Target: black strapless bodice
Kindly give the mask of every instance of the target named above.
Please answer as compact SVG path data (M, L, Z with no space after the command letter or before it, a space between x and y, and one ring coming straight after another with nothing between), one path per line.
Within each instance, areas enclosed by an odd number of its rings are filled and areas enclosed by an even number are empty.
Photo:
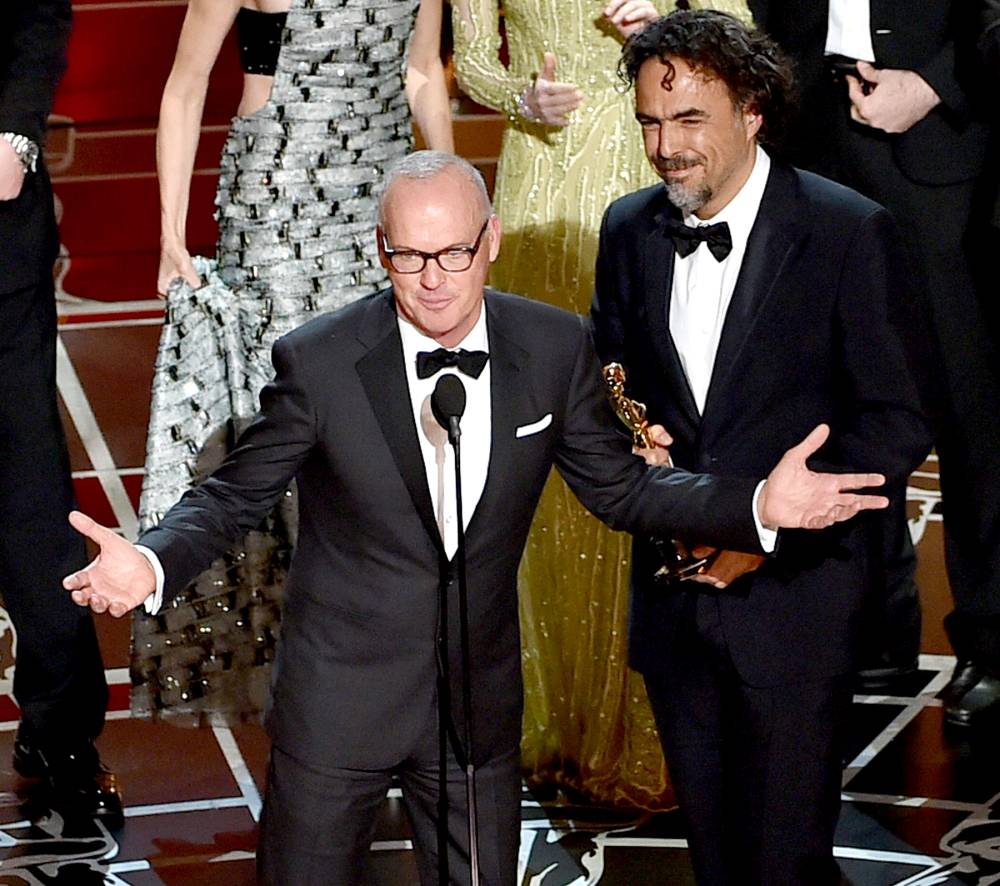
M268 13L241 6L236 18L236 26L242 71L252 74L274 75L279 53L282 33L286 19L286 12Z

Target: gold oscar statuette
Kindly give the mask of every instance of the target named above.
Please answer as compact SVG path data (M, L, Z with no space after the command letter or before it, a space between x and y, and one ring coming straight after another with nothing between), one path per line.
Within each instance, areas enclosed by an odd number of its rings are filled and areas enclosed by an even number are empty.
M742 575L756 570L766 559L759 555L719 549L701 544L690 547L680 540L652 539L664 562L654 575L658 580L677 581L695 579L723 588ZM626 372L621 364L612 361L603 368L604 379L608 387L610 400L620 420L631 431L635 448L656 448L650 433L645 404L629 398L625 393Z

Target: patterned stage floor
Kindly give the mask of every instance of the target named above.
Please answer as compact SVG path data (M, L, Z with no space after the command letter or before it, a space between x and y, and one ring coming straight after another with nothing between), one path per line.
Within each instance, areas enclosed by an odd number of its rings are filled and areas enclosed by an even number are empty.
M112 714L100 743L103 756L123 780L127 804L125 829L112 834L90 821L66 821L52 814L30 823L31 809L21 805L29 787L9 767L14 720L0 726L0 884L117 884L181 886L252 883L256 827L268 745L259 727L189 729L129 719L124 670L108 673L117 686ZM977 743L944 731L938 693L954 664L948 656L922 656L921 670L897 696L857 696L836 852L847 881L858 886L952 886L1000 883L1000 763L995 736ZM683 829L676 812L650 815L577 806L524 792L519 886L626 886L693 883ZM379 886L407 886L418 882L409 831L398 790L391 791L371 852ZM9 718L15 711L6 694L1 702Z

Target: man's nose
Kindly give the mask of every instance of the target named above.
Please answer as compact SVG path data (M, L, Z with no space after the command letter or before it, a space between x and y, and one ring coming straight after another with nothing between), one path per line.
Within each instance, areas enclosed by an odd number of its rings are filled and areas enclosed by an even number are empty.
M445 274L438 262L436 257L429 257L426 261L420 277L422 285L428 289L434 289L441 285L445 278Z
M676 139L670 127L665 125L661 125L658 130L657 143L657 149L658 157L662 159L666 159L672 156L676 151Z

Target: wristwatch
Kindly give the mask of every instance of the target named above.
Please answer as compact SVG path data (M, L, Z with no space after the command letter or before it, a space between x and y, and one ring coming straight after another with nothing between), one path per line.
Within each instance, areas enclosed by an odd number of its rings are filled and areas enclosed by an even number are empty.
M11 132L0 132L0 137L12 146L26 173L30 171L35 171L40 151L38 145L26 136Z

